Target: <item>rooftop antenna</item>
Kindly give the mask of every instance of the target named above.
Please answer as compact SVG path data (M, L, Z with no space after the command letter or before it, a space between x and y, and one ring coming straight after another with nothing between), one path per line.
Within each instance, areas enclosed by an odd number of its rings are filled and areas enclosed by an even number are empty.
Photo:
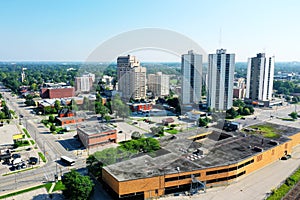
M222 46L222 28L220 28L219 37L219 48L223 47Z

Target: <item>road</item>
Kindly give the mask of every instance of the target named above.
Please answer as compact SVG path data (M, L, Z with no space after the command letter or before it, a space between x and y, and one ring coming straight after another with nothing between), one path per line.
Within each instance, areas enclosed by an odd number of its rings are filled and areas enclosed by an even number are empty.
M46 128L40 123L41 117L32 115L28 109L29 108L24 107L23 100L16 97L11 96L10 92L4 92L3 95L6 100L7 104L10 109L15 111L19 115L24 115L21 121L28 131L31 136L35 140L38 147L37 151L44 152L47 160L47 163L36 169L18 173L13 175L5 176L0 176L0 194L8 193L14 190L26 187L33 185L39 184L45 181L50 181L54 180L54 176L56 173L60 175L70 170L71 168L59 165L56 161L60 158L61 155L65 155L75 159L77 163L72 168L78 169L85 168L85 158L81 158L77 157L71 152L66 150L60 143L58 137L51 134L47 128ZM19 123L19 120L15 119L14 118L13 123Z

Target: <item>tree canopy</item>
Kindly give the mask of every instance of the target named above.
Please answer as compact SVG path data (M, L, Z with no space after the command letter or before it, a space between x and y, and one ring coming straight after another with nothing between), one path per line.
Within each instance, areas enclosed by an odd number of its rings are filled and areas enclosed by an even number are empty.
M64 196L68 199L77 200L84 200L88 199L91 193L94 186L94 185L89 176L84 176L82 175L78 172L74 170L70 170L72 171L64 175L62 181L66 188L63 192Z

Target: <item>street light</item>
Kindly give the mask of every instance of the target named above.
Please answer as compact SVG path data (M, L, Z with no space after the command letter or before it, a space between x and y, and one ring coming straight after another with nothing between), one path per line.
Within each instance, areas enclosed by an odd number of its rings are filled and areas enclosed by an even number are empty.
M178 185L178 189L179 187L179 177L180 167L177 167L176 169L178 173L178 184L177 182Z

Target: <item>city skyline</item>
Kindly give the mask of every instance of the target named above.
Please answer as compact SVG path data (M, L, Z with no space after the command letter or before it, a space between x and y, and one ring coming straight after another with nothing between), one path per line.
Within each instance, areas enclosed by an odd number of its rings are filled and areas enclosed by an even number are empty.
M277 61L300 61L298 39L300 29L296 24L300 14L296 11L300 3L293 0L288 2L278 1L261 1L242 2L236 1L222 2L214 1L210 2L202 1L194 1L189 4L183 4L178 1L153 2L149 4L145 2L105 2L105 3L94 1L88 4L70 1L59 2L51 1L41 2L33 1L25 1L1 2L0 5L2 30L0 34L0 42L2 46L0 51L1 61L85 61L92 51L102 43L114 36L128 31L152 27L170 30L182 34L198 43L207 53L211 53L218 48L225 48L232 52L236 52L236 62L247 62L248 58L258 52L266 53L270 55L275 55ZM159 50L139 49L129 53L135 55L145 62L156 61L174 62L180 60L180 56L176 56ZM122 9L134 10L134 14L123 15ZM178 13L185 13L185 15L178 15Z

